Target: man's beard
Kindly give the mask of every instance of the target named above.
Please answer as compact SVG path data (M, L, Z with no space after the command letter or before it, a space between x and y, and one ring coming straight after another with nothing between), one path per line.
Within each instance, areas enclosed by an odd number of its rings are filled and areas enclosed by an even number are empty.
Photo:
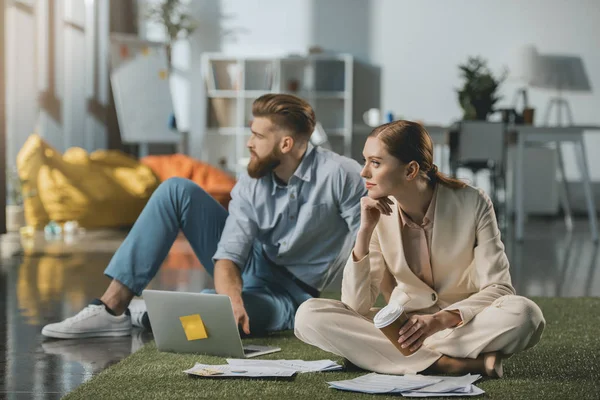
M250 177L257 179L265 176L276 168L281 162L281 154L278 148L276 146L267 156L260 158L255 155L255 159L251 159L247 167L247 171Z

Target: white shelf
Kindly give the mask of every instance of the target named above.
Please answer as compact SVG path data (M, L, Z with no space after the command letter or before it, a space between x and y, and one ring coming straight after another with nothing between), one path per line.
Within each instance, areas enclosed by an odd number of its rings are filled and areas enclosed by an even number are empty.
M238 97L247 98L257 98L261 96L272 92L273 91L261 90L250 90L246 91L228 90L208 90L208 98L224 98L237 99Z
M312 54L303 56L300 55L296 56L287 56L280 58L281 61L288 62L293 62L304 63L312 61L353 61L353 56L349 54Z
M324 126L326 134L335 140L331 142L332 150L349 157L356 151L353 146L352 139L355 129L355 121L362 120L362 114L370 108L379 106L379 80L374 81L369 71L363 72L372 67L356 62L352 56L347 54L320 54L304 56L262 57L239 57L217 53L203 53L202 58L204 81L207 87L207 110L212 114L206 115L210 125L206 127L207 140L202 159L210 163L226 157L229 169L237 172L237 162L247 154L246 143L250 131L248 124L252 118L252 100L268 93L286 93L295 95L308 101L314 109L318 122ZM356 97L357 85L361 91L360 98Z
M213 135L234 136L238 135L238 128L232 127L207 127L206 130L208 134Z
M231 90L208 90L208 98L236 98L240 97L247 98L257 98L263 95L274 92L273 91L263 90L247 90L243 91ZM336 99L343 100L349 97L349 94L343 91L311 91L313 92L305 91L294 92L288 91L281 92L306 98L321 99Z
M234 136L243 134L244 135L250 135L251 131L249 127L207 127L206 130L208 134L213 135ZM342 128L324 128L327 135L332 136L344 136L349 130Z
M344 91L314 91L314 95L313 93L314 98L319 99L338 99L343 100L352 96L348 93Z
M211 60L218 61L236 62L240 60L240 58L231 55L220 53L211 53L210 56Z
M368 125L364 124L354 124L352 130L353 128L353 133L359 135L369 135L374 128Z
M307 97L311 97L315 99L335 99L344 100L348 98L352 97L350 93L345 92L327 91L321 91L315 90L315 91L307 93Z
M237 98L238 96L238 91L234 90L209 90L208 93L208 97L211 98Z
M251 131L249 127L207 127L206 130L209 134L216 135L232 136L241 135L250 135Z
M301 90L296 92L288 91L281 91L284 93L298 96L303 98L314 99L341 99L339 100L351 99L351 93L347 93L346 91L323 91L315 90L311 91L305 90Z
M343 135L350 130L343 128L330 128L324 127L325 132L327 135L334 136L345 136Z
M253 98L257 98L263 95L270 93L272 93L272 91L262 90L250 90L246 91L243 91L242 94L243 97L252 99Z

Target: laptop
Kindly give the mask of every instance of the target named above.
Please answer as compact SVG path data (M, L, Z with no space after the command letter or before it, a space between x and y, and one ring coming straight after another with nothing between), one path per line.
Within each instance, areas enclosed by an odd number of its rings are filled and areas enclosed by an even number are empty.
M145 301L151 326L156 344L159 351L182 353L196 353L216 356L236 358L250 358L281 351L278 347L251 345L242 345L240 334L234 316L230 297L225 295L151 290L145 290L141 293ZM204 332L198 330L198 322L200 318L204 327ZM186 321L194 321L196 325L189 325ZM196 339L198 335L207 338Z

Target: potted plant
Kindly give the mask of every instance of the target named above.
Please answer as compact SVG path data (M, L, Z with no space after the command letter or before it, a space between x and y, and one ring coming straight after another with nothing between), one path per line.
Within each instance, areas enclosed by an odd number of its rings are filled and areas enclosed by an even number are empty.
M180 0L165 0L161 2L153 4L149 7L147 15L149 19L162 25L166 31L167 37L167 44L166 48L169 67L171 67L171 53L172 45L179 39L184 39L190 36L198 26L196 21L191 15L187 13L187 6Z
M499 87L508 75L506 70L499 76L495 76L487 66L487 61L479 57L469 57L466 63L459 65L461 76L465 81L462 88L458 90L458 98L460 105L463 110L463 120L486 120L489 115L495 111L494 106L501 97L497 93Z
M190 11L190 1L174 0L162 0L159 2L155 2L149 5L147 11L146 18L151 21L162 25L165 31L167 38L166 46L169 68L172 68L171 50L174 43L179 40L189 38L199 26L198 22ZM221 22L219 29L219 34L221 39L235 41L238 33L249 32L246 28L232 27L224 28L222 23L225 21L234 17L234 15L218 15Z

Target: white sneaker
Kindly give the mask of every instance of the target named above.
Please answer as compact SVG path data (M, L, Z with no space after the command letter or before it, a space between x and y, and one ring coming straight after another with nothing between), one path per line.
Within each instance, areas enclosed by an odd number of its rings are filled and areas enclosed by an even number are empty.
M131 321L133 326L146 329L148 328L143 324L143 318L145 313L147 313L147 309L145 301L142 299L133 299L130 303L128 307L131 315Z
M53 338L68 339L94 337L103 337L126 336L131 334L132 325L130 316L125 314L118 316L111 315L106 310L104 305L95 305L91 304L86 307L75 316L68 318L61 322L47 325L42 329L42 335Z

